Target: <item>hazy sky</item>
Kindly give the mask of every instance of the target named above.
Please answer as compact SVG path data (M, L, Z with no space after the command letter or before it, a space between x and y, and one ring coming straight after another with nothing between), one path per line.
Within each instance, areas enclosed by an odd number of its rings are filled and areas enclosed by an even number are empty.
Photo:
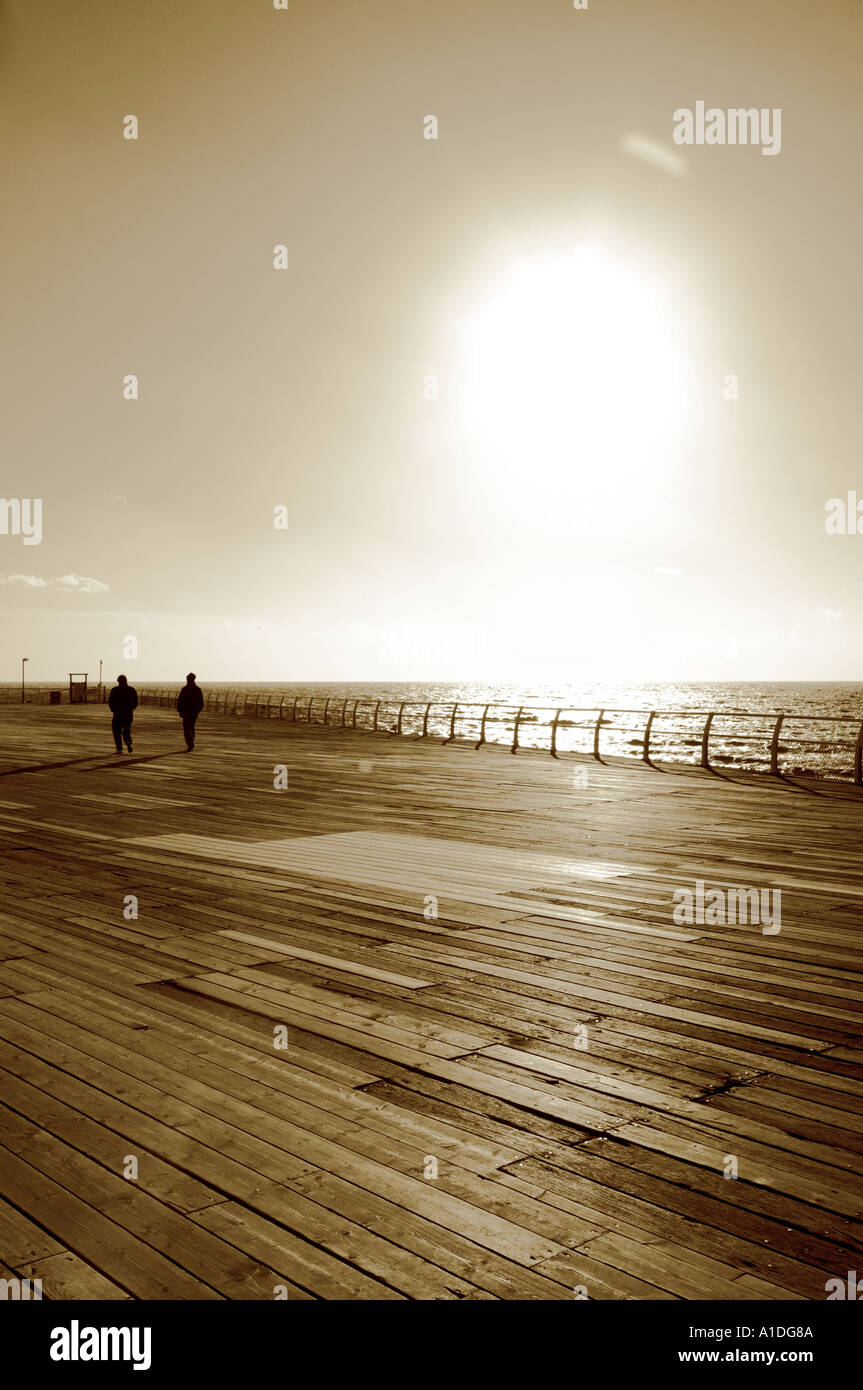
M1 678L56 679L73 669L173 680L193 668L206 680L858 678L863 667L863 536L825 534L825 502L863 487L860 444L863 273L860 268L863 8L858 0L591 0L585 12L562 0L297 0L281 13L267 0L8 0L0 5L0 166L5 194L2 301L9 353L2 377L3 496L44 499L42 544L0 534ZM674 111L706 107L781 109L781 147L674 144ZM139 400L122 398L126 375L139 376ZM273 247L288 246L288 270L273 269ZM273 528L273 507L288 506L288 531ZM139 139L122 138L128 114L139 118ZM125 637L138 638L138 660L123 655Z

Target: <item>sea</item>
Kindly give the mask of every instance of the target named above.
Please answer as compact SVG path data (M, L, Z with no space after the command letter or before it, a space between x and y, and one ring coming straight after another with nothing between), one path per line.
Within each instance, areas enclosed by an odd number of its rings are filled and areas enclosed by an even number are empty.
M267 695L290 691L338 701L366 696L389 701L495 703L513 707L534 705L544 708L728 711L742 710L775 715L782 713L863 719L863 682L646 682L628 683L572 682L559 683L493 682L247 682L207 682L209 689L228 689Z

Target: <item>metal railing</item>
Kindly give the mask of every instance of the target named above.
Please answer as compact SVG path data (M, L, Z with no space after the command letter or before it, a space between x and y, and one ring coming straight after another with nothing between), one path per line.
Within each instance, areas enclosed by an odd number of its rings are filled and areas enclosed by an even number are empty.
M507 746L514 755L521 749L543 749L556 758L569 754L586 756L601 762L609 758L635 758L650 766L695 766L717 773L736 771L782 776L803 776L863 785L863 717L724 710L605 709L449 701L413 700L271 692L266 694L239 690L207 692L204 708L211 712L401 736L473 743L477 750L487 744ZM142 704L173 707L179 690L173 687L139 691Z

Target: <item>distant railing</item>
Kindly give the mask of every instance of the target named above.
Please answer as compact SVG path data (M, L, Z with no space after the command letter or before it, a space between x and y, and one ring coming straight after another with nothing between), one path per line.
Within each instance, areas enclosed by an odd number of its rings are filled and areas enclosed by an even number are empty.
M287 693L258 694L241 690L219 690L205 695L205 709L211 712L419 738L439 737L443 743L470 742L478 749L486 744L505 745L514 754L520 749L543 749L556 758L566 754L583 755L601 762L608 758L635 758L651 766L697 766L716 773L739 771L782 776L803 776L863 785L863 717L811 715L720 710L599 709L452 701L425 701ZM174 707L178 690L173 687L140 691L142 704Z

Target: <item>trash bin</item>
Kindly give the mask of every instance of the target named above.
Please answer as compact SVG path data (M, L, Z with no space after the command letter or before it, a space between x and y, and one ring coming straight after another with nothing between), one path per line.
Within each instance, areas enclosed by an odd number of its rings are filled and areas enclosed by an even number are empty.
M49 703L53 705L61 703L62 693L58 690L53 690L49 692Z

